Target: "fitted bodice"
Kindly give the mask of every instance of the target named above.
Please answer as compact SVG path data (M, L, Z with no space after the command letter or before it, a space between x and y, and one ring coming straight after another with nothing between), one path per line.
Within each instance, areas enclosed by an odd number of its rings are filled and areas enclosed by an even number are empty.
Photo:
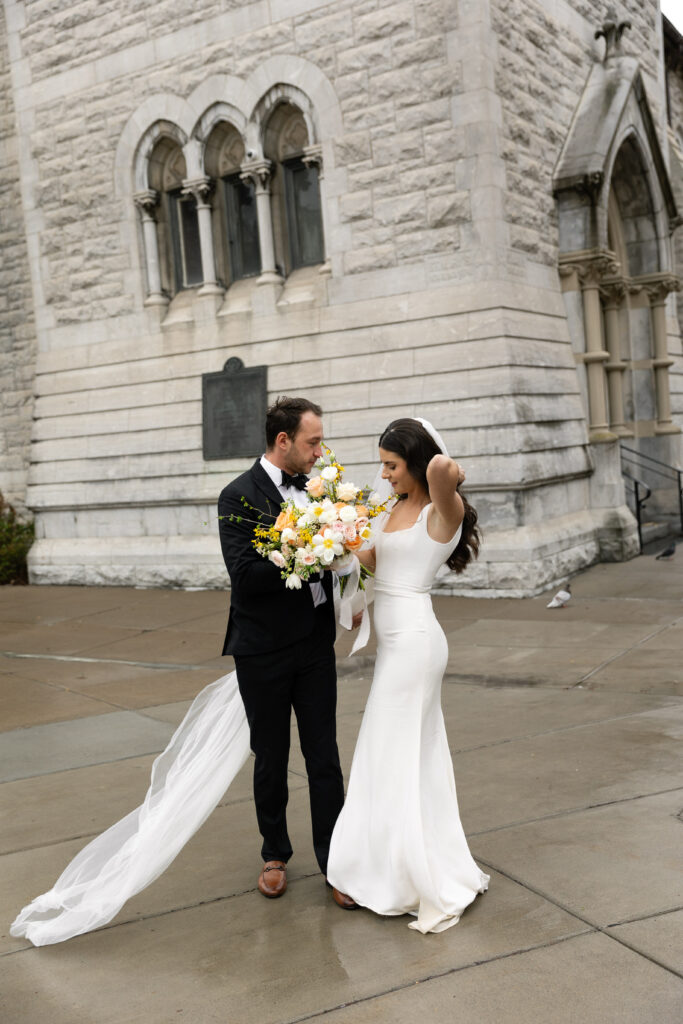
M454 550L460 538L462 526L459 527L452 539L444 543L436 541L429 536L427 525L431 503L423 508L415 524L407 529L391 532L382 532L377 535L375 546L376 554L375 592L396 594L429 593L439 569Z

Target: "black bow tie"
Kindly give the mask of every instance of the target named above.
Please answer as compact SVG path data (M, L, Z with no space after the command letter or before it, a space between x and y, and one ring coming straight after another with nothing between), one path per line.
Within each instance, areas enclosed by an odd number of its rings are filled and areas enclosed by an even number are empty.
M286 488L293 487L299 490L305 491L308 480L308 477L302 473L291 475L282 470L282 478L281 487Z

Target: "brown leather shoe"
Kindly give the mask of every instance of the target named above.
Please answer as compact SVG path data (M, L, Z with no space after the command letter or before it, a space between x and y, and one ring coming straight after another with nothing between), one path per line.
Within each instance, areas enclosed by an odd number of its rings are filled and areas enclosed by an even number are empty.
M258 889L265 896L269 898L276 898L282 896L287 888L286 863L278 860L265 862L261 873L258 880Z
M349 896L332 887L332 895L335 902L340 908L347 910L354 910L358 908L358 904Z

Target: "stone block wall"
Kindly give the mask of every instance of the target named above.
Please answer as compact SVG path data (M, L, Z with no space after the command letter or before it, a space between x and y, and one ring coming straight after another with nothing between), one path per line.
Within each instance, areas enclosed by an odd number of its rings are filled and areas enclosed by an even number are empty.
M1 383L0 416L0 491L20 512L25 513L26 477L30 454L31 425L36 341L29 266L21 195L19 154L4 11L0 5L0 251L0 379Z
M327 433L356 483L369 482L374 474L376 438L387 421L403 413L429 416L466 467L469 488L488 534L481 560L458 585L486 594L538 592L611 548L629 553L629 523L620 519L619 487L596 497L580 386L557 271L557 231L551 185L553 166L598 47L592 36L607 4L557 2L551 18L541 0L274 0L262 2L100 3L84 0L54 4L5 0L22 162L20 166L39 342L29 502L39 518L32 577L37 581L217 585L225 583L213 518L217 492L250 460L203 461L201 450L201 374L219 369L230 355L269 366L269 395L303 392L325 407ZM212 81L255 82L273 60L298 83L314 68L329 84L341 127L324 140L330 277L308 268L274 288L247 282L228 290L223 305L189 292L176 298L165 315L144 306L145 282L131 167L116 163L121 140L132 124L141 136L149 125L135 120L147 99L198 105ZM626 4L642 44L657 4ZM643 58L654 110L660 102L657 54Z

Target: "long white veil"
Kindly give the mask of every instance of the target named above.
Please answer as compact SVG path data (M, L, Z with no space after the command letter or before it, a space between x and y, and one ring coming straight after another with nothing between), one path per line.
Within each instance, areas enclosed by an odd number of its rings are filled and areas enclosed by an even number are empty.
M221 800L224 793L249 756L249 730L237 683L237 673L233 672L208 685L199 693L164 751L154 760L150 785L142 804L87 845L70 863L52 888L21 911L9 930L12 936L28 938L36 947L59 942L109 923L129 898L143 889L164 871Z

